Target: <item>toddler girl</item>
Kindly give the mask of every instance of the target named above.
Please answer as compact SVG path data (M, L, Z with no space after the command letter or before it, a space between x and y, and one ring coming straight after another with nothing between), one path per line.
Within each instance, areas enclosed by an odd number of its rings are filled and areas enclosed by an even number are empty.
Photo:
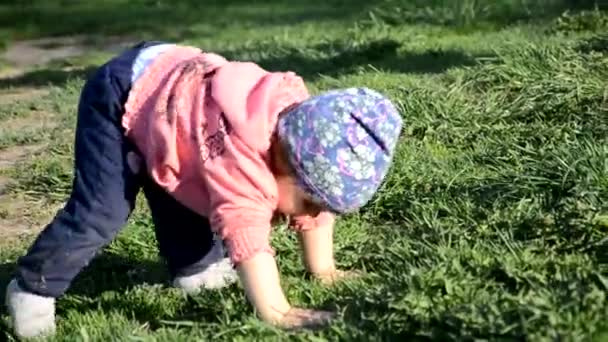
M19 259L16 274L7 289L7 302L16 336L23 337L47 335L55 331L55 299L65 293L73 280L98 252L111 241L125 224L134 207L136 196L142 188L150 208L161 255L166 261L174 285L192 294L203 288L220 288L240 279L259 318L282 327L295 328L326 323L332 313L291 307L281 289L279 275L269 240L272 218L277 214L289 217L289 225L299 233L304 263L311 274L329 284L345 274L334 265L332 238L335 214L351 212L366 204L377 190L389 168L402 125L401 117L389 100L374 91L363 88L330 91L315 97L310 96L301 78L290 72L269 72L252 63L228 61L220 56L191 47L157 42L144 42L128 50L99 68L83 88L78 108L73 189L69 201L37 238L25 256Z

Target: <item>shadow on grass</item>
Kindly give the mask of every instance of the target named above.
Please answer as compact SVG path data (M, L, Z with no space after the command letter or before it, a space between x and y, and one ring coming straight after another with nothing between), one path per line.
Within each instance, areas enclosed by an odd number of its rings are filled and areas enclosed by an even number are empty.
M103 253L92 261L90 265L79 274L68 291L69 294L95 297L107 291L114 291L123 292L135 286L143 284L158 284L167 283L169 279L165 266L161 261L144 260L124 257L107 253ZM5 303L6 287L14 275L16 268L16 261L11 261L6 263L0 264L0 303Z
M168 277L163 263L149 260L134 259L107 253L103 253L96 258L91 263L75 280L66 294L71 295L83 296L91 298L96 298L106 291L111 291L119 293L123 293L129 289L142 284L162 284L168 282ZM14 275L16 268L15 262L0 263L0 305L4 306L6 301L6 287ZM106 303L100 310L109 312L116 309L129 307L129 303L118 298L113 302ZM144 307L138 307L137 310L133 309L137 319L143 322L147 320L154 320L153 314ZM13 336L6 320L0 320L0 336ZM90 308L87 303L79 303L77 309L80 313L89 310L99 310L95 300ZM61 315L61 304L58 308L58 314Z
M202 33L201 29L207 34L212 34L217 30L235 24L256 27L291 25L303 22L340 21L350 22L364 18L371 9L376 19L392 25L409 24L426 24L452 26L502 26L519 21L538 21L553 18L567 11L593 8L597 5L606 7L603 1L589 0L541 0L463 1L427 0L399 1L374 0L370 1L354 0L271 0L263 1L225 0L200 1L190 0L171 1L161 0L113 0L90 2L52 0L48 1L0 1L0 29L6 29L14 39L45 36L69 35L82 33L108 35L150 35L158 39L185 39Z
M279 55L269 57L253 58L253 60L267 70L277 71L282 70L293 70L307 80L312 80L323 75L333 77L354 72L359 68L369 68L388 72L421 74L426 73L441 73L450 68L475 65L482 58L492 57L489 55L472 55L460 50L437 50L433 49L413 52L400 50L401 42L389 39L382 39L361 43L351 43L335 42L325 43L302 49L293 47L279 48ZM240 52L227 52L223 54L229 58L236 57Z
M0 264L0 305L4 306L6 293L6 288L8 284L12 278L15 270L15 262L7 262ZM0 330L1 332L1 327Z
M89 303L82 304L70 309L80 312L90 311L103 313L108 316L115 314L128 317L128 319L136 321L145 326L151 331L165 328L176 329L190 329L196 324L222 324L222 318L228 315L232 316L236 319L240 319L250 311L248 304L240 295L236 301L226 304L226 298L221 296L228 291L235 291L229 287L221 290L210 290L196 296L180 296L174 297L170 294L155 291L138 294L134 297L124 293L117 293L99 300L94 300ZM160 298L164 294L169 296L171 302L164 302L168 297ZM240 310L234 308L240 306L247 307ZM225 309L231 307L229 311Z
M579 52L587 54L594 53L608 54L608 34L603 34L601 35L597 35L589 38L582 41L578 44L577 49Z
M381 290L362 296L358 287L342 286L336 289L336 298L324 304L329 307L335 305L345 308L343 314L344 320L348 325L356 326L363 331L373 332L373 340L390 341L450 341L473 340L471 335L463 334L463 323L457 316L447 312L436 317L421 317L419 312L411 311L404 305L396 305L386 298L386 293L406 293L408 289L406 284L385 280L378 285ZM525 340L526 336L524 332L516 330L506 334L499 334L482 328L474 334L475 339L485 340L516 341ZM380 317L385 315L386 319L365 319L362 317ZM519 318L515 313L511 318L513 322L518 322ZM357 337L343 336L347 340L357 340ZM386 316L390 311L391 315Z
M165 263L159 259L143 259L136 256L118 255L105 250L98 256L77 276L64 297L57 304L57 316L61 318L72 312L82 314L93 312L109 316L116 314L124 316L128 319L137 321L153 330L165 327L174 327L170 322L190 321L195 322L219 322L219 318L225 316L225 291L211 291L201 296L184 296L174 293L166 293L163 287L170 287L170 279ZM4 304L6 300L6 287L15 274L18 255L10 255L0 266L0 304L3 308L0 313L0 342L4 336L15 338L12 334ZM178 300L171 302L178 312L174 313L164 305L165 296L173 297ZM141 288L145 285L160 285L160 289ZM243 305L240 295L235 305ZM222 305L208 305L222 302Z
M328 0L296 1L278 0L246 2L241 0L209 1L182 0L178 1L150 0L129 1L125 0L114 0L90 2L79 2L52 0L50 1L34 1L0 2L0 29L4 28L11 32L14 39L29 37L68 35L82 33L108 35L150 35L157 39L182 39L201 34L201 28L211 34L216 30L235 24L256 27L263 27L279 25L292 25L306 21L331 21L351 18L371 3L358 0Z
M145 260L126 257L107 253L103 253L98 257L77 277L69 291L70 294L84 295L89 296L97 296L106 291L117 291L122 292L135 286L143 284L160 284L167 283L169 279L164 263L159 260Z
M394 26L403 25L435 25L467 30L477 30L496 29L518 23L535 23L548 22L557 18L566 12L577 12L596 9L604 10L608 9L608 5L605 1L589 0L538 0L534 1L518 0L478 1L414 0L410 1L387 0L370 10L374 18L368 21L372 23L382 23Z
M402 43L392 40L377 40L355 45L350 45L343 43L328 43L316 45L309 49L303 49L289 48L282 50L283 55L260 59L252 58L255 62L270 71L292 70L304 77L306 81L311 81L323 75L333 77L353 72L362 67L374 68L382 71L402 73L440 73L454 67L470 66L479 62L479 58L486 58L490 55L473 55L457 50L429 50L417 52L404 52L398 51ZM98 66L91 65L86 67L74 68L68 70L56 67L37 69L16 77L0 79L0 89L25 86L34 87L53 85L62 87L69 79L87 79ZM230 59L238 59L239 52L232 51L226 52L218 52ZM320 54L331 54L327 57Z
M396 216L405 221L415 221L419 209L411 204L417 201L444 198L460 199L465 198L471 202L474 209L468 215L467 220L491 225L497 231L508 232L514 241L542 243L543 247L562 254L573 253L585 254L601 265L608 263L608 239L604 232L608 223L598 211L601 195L589 194L584 195L576 194L577 182L563 182L559 174L555 175L534 175L535 179L545 177L545 183L532 186L516 176L512 178L496 179L460 184L436 184L424 189L414 189L412 194L389 200L381 210L376 209L374 220L380 223L393 220ZM491 217L502 211L509 214L509 208L522 204L522 199L538 201L538 212L534 216L521 210L511 214L501 220ZM459 216L458 207L446 206L435 210L436 223L443 218ZM433 243L441 243L442 235L431 233L425 236L425 241ZM420 229L420 233L437 231L430 225L423 224L413 229ZM477 226L471 226L472 234L477 234ZM503 239L498 233L494 238ZM441 194L436 197L432 194Z
M0 311L1 315L0 316L6 314L6 288L13 276L15 268L15 264L12 262L0 263L0 307L2 308ZM10 326L8 325L9 321L8 316L6 320L0 318L0 340L5 341L11 337L14 341L16 338L12 333Z
M49 68L30 71L18 76L0 79L0 90L15 87L31 87L54 86L60 87L64 85L71 79L87 79L97 68L97 66L89 66L87 67L67 70L58 68Z

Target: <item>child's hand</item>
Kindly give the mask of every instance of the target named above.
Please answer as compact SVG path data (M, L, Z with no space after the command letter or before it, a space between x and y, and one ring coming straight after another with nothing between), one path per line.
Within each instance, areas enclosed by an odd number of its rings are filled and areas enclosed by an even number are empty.
M282 328L291 330L300 329L312 329L319 328L328 324L335 318L335 313L331 312L298 308L291 308L276 324Z
M286 298L281 287L278 270L273 256L266 253L257 253L252 257L240 263L238 267L239 274L245 288L246 292L248 298L255 308L260 318L268 323L288 329L315 328L326 324L334 317L333 313L329 312L296 308L291 307Z
M352 270L346 270L332 269L332 270L325 272L313 274L313 276L317 279L323 284L327 286L332 285L340 281L355 278L361 275L361 272L356 271Z

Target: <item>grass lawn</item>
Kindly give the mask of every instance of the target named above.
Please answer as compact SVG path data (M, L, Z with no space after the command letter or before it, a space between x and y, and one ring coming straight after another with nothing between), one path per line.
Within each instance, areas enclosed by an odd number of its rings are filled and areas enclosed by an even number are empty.
M238 285L186 298L170 286L155 244L152 224L142 197L128 226L78 278L66 296L58 301L58 333L54 341L362 340L453 340L608 341L608 34L608 14L605 1L529 0L360 1L356 0L182 1L102 1L32 0L28 1L0 1L0 44L7 48L20 39L72 34L92 34L91 45L110 35L163 39L195 45L234 59L256 61L269 70L292 70L305 77L313 93L335 87L366 86L385 92L398 104L406 124L392 173L379 194L361 213L339 219L336 235L337 259L341 267L367 271L363 278L327 289L304 278L294 235L277 226L272 239L288 297L296 305L337 309L341 318L326 330L288 334L258 322ZM35 146L39 147L0 173L11 181L4 196L21 199L25 209L0 209L0 217L56 210L70 193L76 103L86 73L109 55L95 53L51 63L0 81L0 152ZM0 243L0 301L17 259L48 217L32 222L27 233ZM0 332L12 341L4 309L0 314ZM18 89L36 90L35 96L9 96ZM40 126L41 114L51 122Z

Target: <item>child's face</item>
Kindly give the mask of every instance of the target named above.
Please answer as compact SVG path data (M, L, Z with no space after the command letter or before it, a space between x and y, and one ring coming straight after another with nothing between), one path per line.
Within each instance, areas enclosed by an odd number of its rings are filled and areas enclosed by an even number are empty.
M272 168L277 183L278 193L278 205L277 210L284 215L296 216L304 215L317 216L320 212L324 210L323 206L314 202L312 198L299 186L294 171L287 160L286 153L277 138L271 147L272 159Z
M315 217L323 210L322 206L314 202L311 197L298 186L295 177L288 175L279 175L276 176L278 191L278 211L285 215L309 215Z

